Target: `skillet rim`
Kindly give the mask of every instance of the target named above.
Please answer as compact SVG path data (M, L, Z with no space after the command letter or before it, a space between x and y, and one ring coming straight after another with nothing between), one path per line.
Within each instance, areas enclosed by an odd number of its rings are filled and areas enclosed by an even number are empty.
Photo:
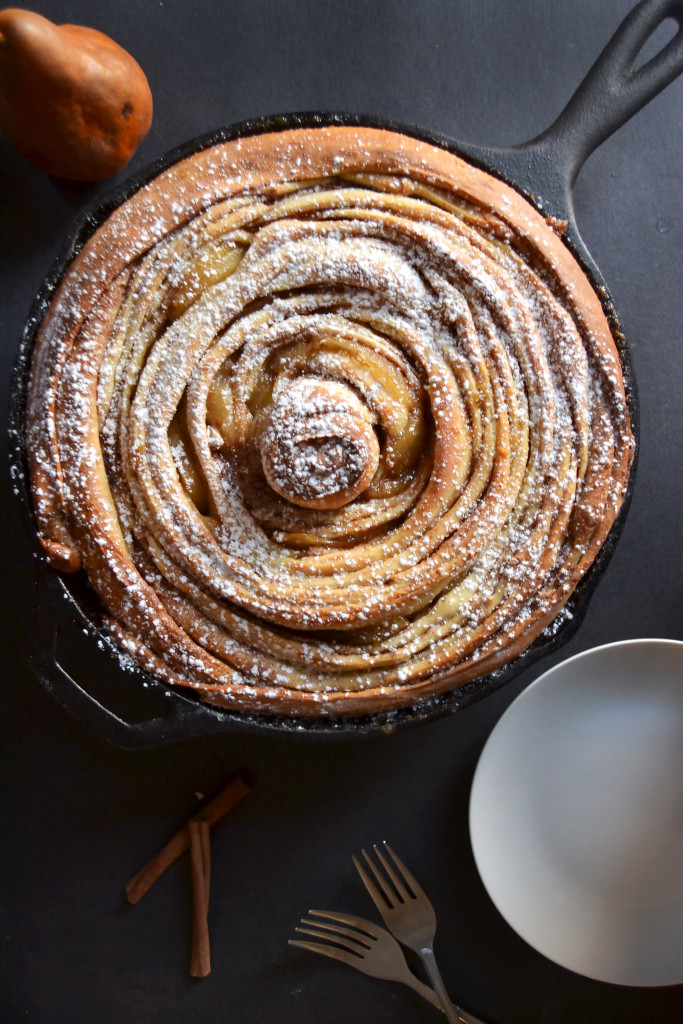
M562 610L530 646L508 664L438 696L394 711L357 716L286 716L238 712L206 705L190 693L169 686L140 667L133 667L107 630L95 620L102 605L80 578L82 573L70 578L50 567L37 539L26 448L26 401L33 351L42 320L73 259L111 212L173 164L211 146L240 138L301 128L352 127L381 129L412 137L452 153L512 187L543 216L558 215L517 182L509 170L495 166L497 160L504 165L506 152L519 154L524 145L505 149L470 145L421 127L370 115L320 111L266 115L226 125L185 141L162 155L80 211L72 223L63 248L44 279L25 322L11 378L9 430L10 442L10 474L32 544L38 590L36 613L40 620L41 646L31 663L37 676L78 717L84 693L92 704L89 724L116 746L149 746L195 736L235 731L310 737L320 739L381 735L447 716L493 693L540 659L557 651L575 635L587 612L591 598L610 561L623 529L633 492L640 446L640 426L638 392L631 351L603 277L578 233L571 208L562 212L570 225L562 239L589 280L601 303L619 354L634 441L634 453L620 511L600 551ZM55 643L49 651L49 632L55 637L62 608L61 620L71 617L113 658L124 673L164 694L170 706L169 716L150 719L147 730L115 716L66 673L57 663ZM57 688L50 670L51 662L53 670L65 677ZM78 690L79 701L69 700L69 684ZM54 601L55 591L62 600Z

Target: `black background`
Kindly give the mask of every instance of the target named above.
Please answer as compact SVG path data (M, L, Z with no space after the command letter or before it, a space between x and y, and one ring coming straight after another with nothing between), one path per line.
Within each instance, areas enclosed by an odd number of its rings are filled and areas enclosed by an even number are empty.
M604 144L588 162L576 185L576 213L582 236L606 279L632 347L642 406L640 463L631 512L615 556L576 637L563 649L488 699L449 718L390 737L327 743L265 737L221 736L132 753L109 747L64 712L34 679L27 661L32 647L33 572L31 551L5 471L2 475L2 856L0 1020L5 1024L134 1024L207 1022L304 1024L407 1023L439 1019L415 994L286 946L300 915L311 906L375 916L350 863L351 852L385 837L404 855L433 899L440 919L436 953L453 999L503 1024L656 1024L683 1020L683 988L628 989L584 979L547 961L516 936L493 908L474 868L467 828L468 789L481 747L506 706L535 676L564 656L613 640L647 636L683 639L683 565L680 512L683 502L681 297L683 216L683 80L678 80ZM385 2L290 0L151 0L122 3L45 1L32 8L56 21L91 25L112 36L135 56L149 77L156 107L153 127L123 175L98 187L59 183L31 168L0 139L0 231L3 399L6 403L18 340L29 307L76 214L88 202L182 141L234 121L283 111L328 109L394 118L472 142L509 144L530 137L551 122L632 4L629 0L422 0ZM211 921L213 973L203 982L188 979L191 893L188 864L177 863L135 909L124 904L124 882L241 766L254 775L254 792L214 831Z

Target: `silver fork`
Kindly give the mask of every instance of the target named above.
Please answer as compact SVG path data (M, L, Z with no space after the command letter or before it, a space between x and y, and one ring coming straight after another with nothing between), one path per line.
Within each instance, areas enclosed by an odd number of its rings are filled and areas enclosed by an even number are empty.
M324 940L324 944L301 940L289 940L290 945L297 946L336 959L373 977L400 982L412 988L437 1008L441 1009L441 1005L435 993L412 973L398 943L390 933L369 921L347 914L310 910L308 918L301 919L303 927L296 927L295 931Z
M434 991L418 979L409 968L399 944L389 932L369 921L347 914L310 910L308 918L301 919L303 927L297 927L295 931L325 940L321 943L304 940L289 940L289 944L326 956L346 964L370 976L402 983L410 987L439 1010L443 1010L442 1004ZM461 1024L484 1024L480 1020L459 1009L455 1019Z
M428 898L414 877L386 842L382 845L392 859L393 864L377 846L372 847L379 865L363 850L363 855L374 879L354 855L353 861L367 889L388 929L398 941L418 954L426 969L447 1019L454 1024L462 1020L457 1013L449 997L437 966L433 950L433 942L436 930L436 914Z

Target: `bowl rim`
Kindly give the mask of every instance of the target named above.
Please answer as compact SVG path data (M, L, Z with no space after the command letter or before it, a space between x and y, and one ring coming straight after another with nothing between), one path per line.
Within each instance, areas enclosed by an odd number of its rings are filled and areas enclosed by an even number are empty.
M660 637L634 637L611 642L586 649L559 661L536 678L517 696L503 712L488 736L479 755L471 783L468 807L468 826L472 853L481 882L496 910L515 933L525 942L543 956L566 969L598 981L634 988L679 985L683 980L683 965L680 970L680 976L672 981L631 981L621 978L608 977L602 972L589 973L579 969L566 959L545 950L536 938L529 936L527 927L517 925L507 907L502 908L489 889L490 879L487 871L482 870L484 845L478 837L476 819L484 785L483 778L490 766L494 748L500 734L515 715L548 686L553 684L553 676L571 670L582 662L607 653L621 653L635 647L668 650L676 653L683 669L683 640ZM567 686L567 680L556 680L555 686ZM683 674L681 680L681 701L683 704ZM642 691L647 697L647 688ZM581 694L576 699L581 702Z

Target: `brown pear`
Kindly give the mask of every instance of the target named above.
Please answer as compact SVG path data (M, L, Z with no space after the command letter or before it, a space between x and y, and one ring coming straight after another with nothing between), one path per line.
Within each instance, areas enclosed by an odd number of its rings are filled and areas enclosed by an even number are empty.
M91 28L74 25L56 25L40 15L24 10L11 8L0 11L0 127L12 146L35 167L57 177L86 181L95 181L114 175L125 166L150 128L153 110L152 96L145 74L130 54L106 35Z

